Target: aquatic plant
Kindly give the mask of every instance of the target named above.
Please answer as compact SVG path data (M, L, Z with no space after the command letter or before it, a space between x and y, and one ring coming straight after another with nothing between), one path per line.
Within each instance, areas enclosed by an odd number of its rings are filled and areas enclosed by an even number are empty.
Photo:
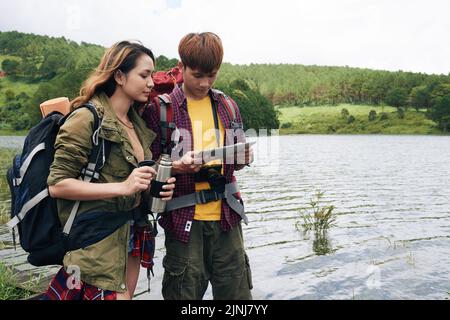
M317 255L323 255L328 253L332 250L330 241L328 237L328 232L329 228L335 225L336 215L334 211L335 207L332 205L326 206L322 206L321 203L324 193L319 190L315 193L315 198L311 199L309 205L311 206L307 209L300 210L302 220L297 221L295 225L296 229L302 231L305 236L309 235L310 231L314 233L313 250Z

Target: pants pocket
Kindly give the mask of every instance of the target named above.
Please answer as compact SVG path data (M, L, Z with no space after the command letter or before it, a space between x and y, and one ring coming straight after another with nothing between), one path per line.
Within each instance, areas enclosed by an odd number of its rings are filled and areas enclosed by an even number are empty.
M245 272L246 274L248 287L250 290L253 289L252 277L251 270L250 266L249 259L246 253L244 253L245 259Z
M164 274L162 284L162 293L165 300L181 300L183 296L183 285L186 271L188 264L188 260L183 258L174 256L166 255L163 259Z
M248 258L245 252L239 251L239 259L231 260L227 263L234 266L233 272L222 272L213 274L212 283L213 296L215 300L252 300L251 288L253 288L251 272Z

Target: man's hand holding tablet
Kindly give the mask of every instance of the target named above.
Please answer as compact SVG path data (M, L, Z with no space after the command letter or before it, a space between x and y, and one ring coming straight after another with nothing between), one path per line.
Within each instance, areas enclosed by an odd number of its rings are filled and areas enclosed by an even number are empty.
M216 160L223 160L225 164L245 165L251 163L253 160L253 154L251 146L257 142L248 142L246 143L239 143L222 147L211 149L204 150L200 152L195 153L194 157L195 159L195 163L200 163L205 164L211 161Z

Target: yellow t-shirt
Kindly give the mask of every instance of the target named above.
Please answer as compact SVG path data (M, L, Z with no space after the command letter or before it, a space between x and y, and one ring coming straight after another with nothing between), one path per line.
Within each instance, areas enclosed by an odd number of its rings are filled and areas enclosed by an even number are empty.
M208 96L200 100L187 100L188 112L191 120L193 132L194 151L200 151L218 147L215 132L215 127L211 101L210 97ZM202 204L197 204L195 208L194 220L213 221L220 221L221 213L221 200L220 200ZM208 182L195 183L195 190L198 191L211 188ZM220 140L219 147L223 145L224 129L219 117L218 115L220 135ZM218 160L209 162L207 165L216 165L222 163Z

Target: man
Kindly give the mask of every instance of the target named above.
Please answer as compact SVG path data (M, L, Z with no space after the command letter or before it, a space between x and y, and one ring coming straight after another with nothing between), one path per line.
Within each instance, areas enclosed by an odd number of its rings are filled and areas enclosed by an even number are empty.
M166 255L162 261L165 270L162 287L162 294L165 299L202 299L210 281L214 299L251 299L252 280L248 258L244 250L241 219L246 219L233 172L244 168L253 157L251 150L247 150L244 161L217 161L201 165L196 161L195 154L199 151L245 141L239 109L233 100L217 90L212 89L223 59L223 48L220 38L212 32L187 34L180 42L179 47L180 62L179 67L182 71L184 83L175 87L169 96L160 100L147 109L144 115L148 126L158 135L151 147L152 153L156 158L162 153L171 154L173 161L172 174L178 179L173 198L177 201L168 204L169 211L163 214L159 224L165 229ZM172 106L174 130L171 138L177 143L176 147L163 143L168 140L162 135L167 126L161 126L160 103ZM180 159L176 159L181 147L184 156Z

